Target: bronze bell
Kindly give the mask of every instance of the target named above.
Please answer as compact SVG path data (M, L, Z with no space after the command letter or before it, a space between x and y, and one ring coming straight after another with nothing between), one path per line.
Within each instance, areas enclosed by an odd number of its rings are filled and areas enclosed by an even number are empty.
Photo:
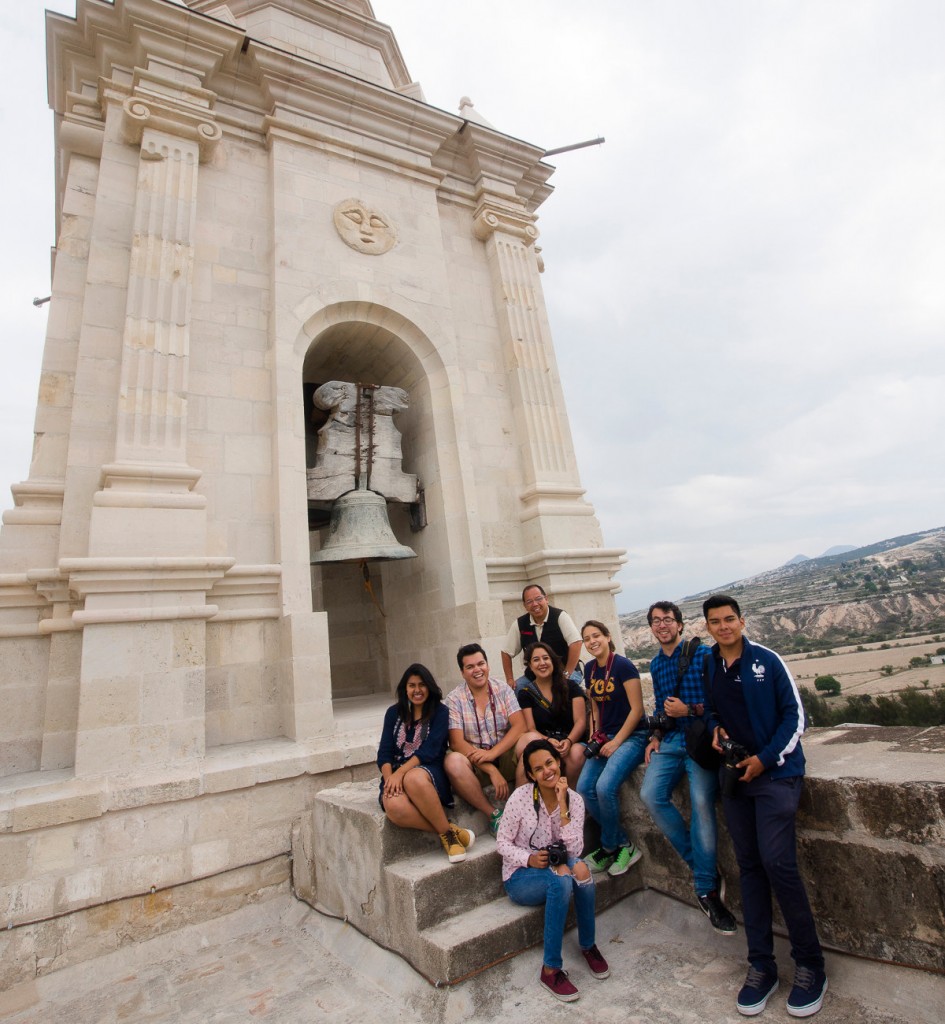
M383 496L371 490L357 489L348 492L337 498L332 505L328 536L322 549L312 556L312 564L335 562L356 562L404 559L418 557L412 549L399 543L391 529L387 513L387 502Z

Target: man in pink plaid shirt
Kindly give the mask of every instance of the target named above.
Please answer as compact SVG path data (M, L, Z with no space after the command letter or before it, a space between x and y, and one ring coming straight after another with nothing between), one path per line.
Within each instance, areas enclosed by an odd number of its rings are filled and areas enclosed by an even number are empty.
M449 735L450 751L446 756L444 767L454 792L489 818L490 830L495 836L502 814L501 805L508 797L516 772L518 757L526 744L538 734L525 732L524 716L512 689L501 680L490 678L488 662L483 648L475 642L459 648L457 660L464 681L447 695L445 702L449 710ZM484 793L484 786L493 786L497 805L493 805Z

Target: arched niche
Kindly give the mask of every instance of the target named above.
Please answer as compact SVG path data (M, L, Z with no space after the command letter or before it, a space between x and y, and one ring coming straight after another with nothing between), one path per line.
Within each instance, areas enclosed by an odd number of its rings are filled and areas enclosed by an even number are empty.
M388 505L391 526L398 540L418 553L415 559L369 563L371 591L366 588L361 565L340 563L311 566L313 610L327 612L333 699L389 694L404 668L412 661L435 661L436 623L454 600L444 511L442 451L438 450L429 366L432 349L405 338L410 326L405 322L392 325L365 318L363 308L347 317L336 312L331 323L315 326L303 363L302 375L306 420L306 466L314 465L315 440L321 414L311 406L311 395L317 386L330 380L397 386L409 394L409 406L394 420L402 436L404 471L417 474L424 489L428 525L418 532L412 532L408 508L394 503ZM310 516L310 539L313 551L319 548L328 531L322 514ZM450 445L447 459L455 458Z

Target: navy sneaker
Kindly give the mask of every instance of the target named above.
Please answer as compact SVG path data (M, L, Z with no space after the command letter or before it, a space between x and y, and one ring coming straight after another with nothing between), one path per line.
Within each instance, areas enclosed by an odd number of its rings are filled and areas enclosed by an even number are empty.
M754 964L750 964L745 982L738 995L736 1006L739 1013L746 1016L753 1016L759 1014L763 1011L770 996L777 990L779 983L778 975L773 965L767 970L758 969Z
M814 969L809 967L798 965L795 971L795 975L792 989L787 1001L787 1010L790 1015L796 1017L805 1017L813 1015L821 1009L828 986L827 978L823 969Z

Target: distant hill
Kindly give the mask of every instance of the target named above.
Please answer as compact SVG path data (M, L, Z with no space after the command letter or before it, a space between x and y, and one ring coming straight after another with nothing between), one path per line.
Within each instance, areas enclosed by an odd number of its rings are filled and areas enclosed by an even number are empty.
M744 611L750 636L785 653L883 640L923 632L945 632L945 527L884 540L864 547L832 549L820 557L790 563L743 580L722 584L712 589L677 601L692 633L704 633L701 603L710 593L725 592L736 598ZM646 623L645 609L619 617L627 650L638 657L650 657L655 650L655 642Z

